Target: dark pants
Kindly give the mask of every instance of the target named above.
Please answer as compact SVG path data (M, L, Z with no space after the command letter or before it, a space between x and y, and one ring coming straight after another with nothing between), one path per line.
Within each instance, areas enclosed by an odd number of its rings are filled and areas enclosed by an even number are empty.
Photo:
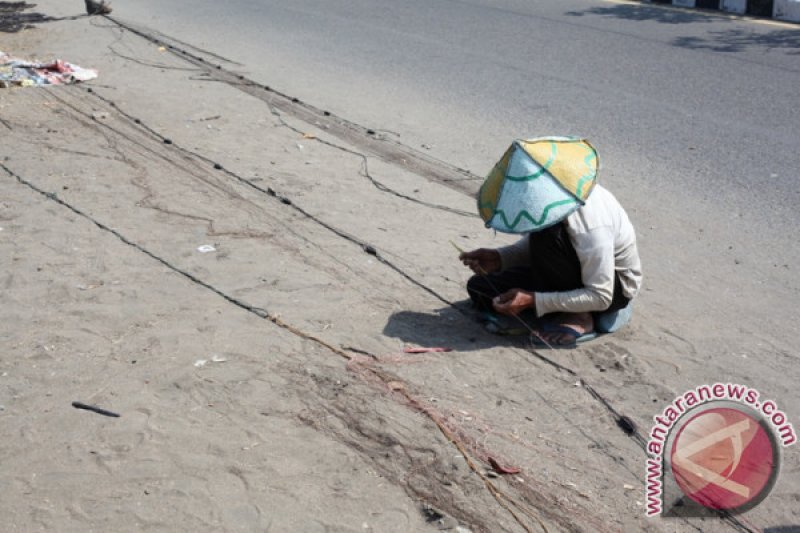
M475 275L468 281L467 290L474 304L481 310L492 310L491 301L495 296L514 288L535 292L563 292L583 287L580 263L563 222L540 231L529 234L529 241L531 262L530 266L517 267L486 275ZM623 295L618 275L615 275L613 299L610 306L606 311L616 311L627 306L629 299Z

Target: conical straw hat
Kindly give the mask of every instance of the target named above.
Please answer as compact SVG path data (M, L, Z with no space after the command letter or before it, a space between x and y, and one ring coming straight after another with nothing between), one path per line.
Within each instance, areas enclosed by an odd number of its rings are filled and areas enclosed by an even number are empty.
M478 210L487 227L506 233L524 233L541 230L558 223L585 203L595 184L599 165L597 153L593 146L584 139L569 137L547 137L528 140L516 140L488 175L478 194Z

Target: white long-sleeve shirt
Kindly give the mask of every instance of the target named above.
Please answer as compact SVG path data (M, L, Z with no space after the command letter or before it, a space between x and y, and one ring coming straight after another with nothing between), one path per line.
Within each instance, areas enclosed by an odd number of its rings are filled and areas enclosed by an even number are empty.
M580 312L603 311L610 306L613 296L615 272L619 274L623 294L631 299L638 293L642 281L641 264L637 249L634 229L626 213L614 196L600 185L596 185L585 204L566 218L567 232L580 262L583 287L563 292L535 292L536 312L538 316L554 312ZM527 235L513 244L499 249L503 269L530 264L530 247Z

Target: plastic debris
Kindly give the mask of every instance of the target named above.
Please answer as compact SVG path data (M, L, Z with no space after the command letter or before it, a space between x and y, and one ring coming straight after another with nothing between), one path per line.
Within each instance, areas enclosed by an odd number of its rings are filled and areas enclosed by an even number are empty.
M208 253L216 251L216 248L212 245L202 245L197 248L197 252L204 253Z
M89 69L85 69L73 64L65 62L59 59L48 62L34 62L12 57L0 50L0 87L5 88L16 86L26 87L31 86L53 85L70 84L93 79L98 76L97 71Z
M210 360L208 359L199 359L195 361L194 366L199 368L204 366L208 364L209 362L218 363L226 362L228 359L222 356L217 355L213 355Z

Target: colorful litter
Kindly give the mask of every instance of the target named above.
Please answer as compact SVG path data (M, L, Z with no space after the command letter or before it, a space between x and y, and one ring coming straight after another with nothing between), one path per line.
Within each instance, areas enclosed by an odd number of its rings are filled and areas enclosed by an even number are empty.
M12 57L0 50L0 88L8 88L14 86L36 86L70 84L93 79L98 76L97 71L80 67L76 65L59 60L45 63L39 62L33 62Z

